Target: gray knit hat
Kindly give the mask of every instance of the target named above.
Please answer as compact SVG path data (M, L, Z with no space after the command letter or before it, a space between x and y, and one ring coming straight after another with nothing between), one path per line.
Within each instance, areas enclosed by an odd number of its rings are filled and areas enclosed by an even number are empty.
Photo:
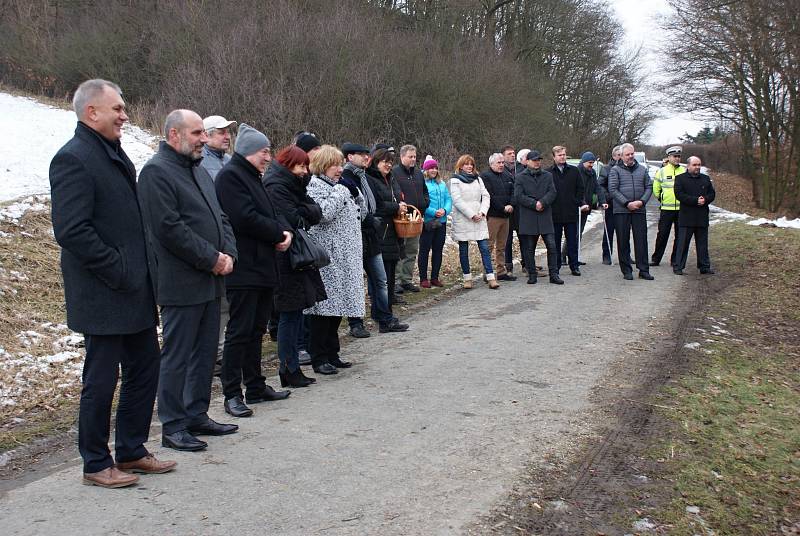
M266 135L250 126L245 123L241 123L239 127L235 144L234 151L245 157L249 156L265 148L270 148L271 144Z

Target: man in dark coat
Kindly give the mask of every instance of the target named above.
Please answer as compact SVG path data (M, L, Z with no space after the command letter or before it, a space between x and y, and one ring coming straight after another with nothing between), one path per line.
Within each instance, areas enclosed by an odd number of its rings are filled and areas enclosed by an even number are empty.
M539 151L533 150L528 154L526 171L517 175L514 187L514 198L519 217L519 233L521 245L521 250L526 266L534 267L535 248L540 235L547 248L548 265L550 282L556 284L563 284L558 272L558 255L552 218L552 205L556 198L557 194L551 173L541 169L542 157ZM534 285L537 281L537 273L536 269L529 269L528 274L528 283Z
M84 335L86 352L79 412L79 450L83 460L84 484L113 488L136 484L138 477L123 471L159 473L171 470L177 463L157 460L143 447L148 438L158 380L159 352L156 329L157 313L154 297L156 265L146 239L146 223L142 220L137 193L136 170L120 145L121 127L128 119L119 87L109 81L95 79L84 82L75 92L73 104L79 121L73 138L58 151L51 163L49 172L52 198L52 219L55 238L61 247L61 266L64 283L68 327ZM108 447L112 403L121 365L122 377L116 420L116 466Z
M621 162L621 151L620 146L615 146L612 150L612 156L608 163L600 171L598 179L598 188L603 194L606 200L604 208L604 237L602 243L602 248L603 264L609 265L613 264L611 259L613 251L614 227L613 206L610 195L608 193L608 175L610 170Z
M591 211L600 207L607 208L605 201L605 190L598 186L597 174L594 168L596 161L595 155L591 151L587 151L582 154L578 167L578 169L583 187L584 194L582 203L585 209L581 211L581 215L579 231L579 236L582 236ZM562 258L568 257L566 249L562 246ZM580 250L579 252L579 265L585 265L585 263L580 261Z
M217 175L215 186L220 205L229 219L235 236L238 258L233 271L225 277L227 299L231 310L225 337L221 380L223 385L225 412L236 417L252 416L252 410L245 405L242 395L241 383L245 384L247 404L284 399L289 396L289 391L276 392L267 382L261 371L262 343L273 303L274 288L278 285L276 251L286 251L293 240L289 224L279 217L261 182L261 177L271 159L271 146L267 136L243 122L237 136L234 155Z
M235 425L217 423L208 417L213 369L217 348L220 317L220 299L225 291L224 276L231 272L237 253L232 229L219 204L211 177L199 164L206 135L200 115L188 110L176 110L167 115L164 130L167 140L160 143L158 153L143 167L139 182L143 211L150 228L159 266L157 289L157 303L162 306L163 336L158 411L163 428L162 445L180 450L194 451L206 449L207 443L198 439L196 435L223 435L233 433L239 428Z
M588 209L588 205L584 204L584 188L577 168L567 163L567 152L564 146L555 146L552 150L554 165L549 170L553 177L557 195L552 207L556 243L558 246L559 268L562 262L560 247L563 233L566 238L567 250L569 258L569 267L573 276L581 276L578 261L578 210Z
M393 167L392 174L401 191L401 201L414 206L423 214L428 206L429 202L429 196L422 171L416 166L417 158L417 148L412 145L405 145L400 148L400 162ZM399 284L398 291L408 291L419 292L420 288L413 284L413 278L414 270L417 265L417 257L419 249L419 237L409 237L404 240L403 251L397 266L397 277Z
M678 241L677 250L679 258L674 269L675 275L682 275L686 265L691 237L695 238L697 265L701 274L714 274L711 264L708 249L709 211L709 205L715 200L715 190L712 181L709 176L701 173L701 161L699 157L693 156L687 160L687 172L675 178L675 194L680 204Z
M615 228L618 244L618 260L625 280L633 280L630 253L630 236L633 231L636 262L640 279L653 280L653 276L649 272L649 265L647 239L646 205L652 194L652 184L645 166L638 164L634 157L635 147L627 143L621 146L622 162L609 171L608 190L613 201L614 209Z
M376 216L377 200L369 184L365 171L369 158L369 149L361 144L351 143L344 143L341 148L346 160L340 182L349 188L357 188L365 199L366 213L362 215L361 228L363 251L363 264L367 279L367 286L371 304L371 316L379 325L379 331L383 333L404 331L408 329L408 324L402 323L393 314L390 306L387 279L382 256L378 228L380 224ZM362 318L350 317L348 321L351 335L358 338L370 337L370 333L365 327Z
M489 233L489 245L493 258L497 280L513 281L517 279L505 269L511 259L506 259L505 254L506 246L514 210L513 204L514 178L505 168L503 153L493 153L489 159L489 168L480 174L486 188L490 195L490 205L487 215L487 222Z
M522 173L527 169L527 157L517 161L517 154L513 145L506 145L501 150L503 157L505 170L511 177L513 185L517 176ZM506 273L513 274L513 240L514 232L518 230L518 212L513 212L509 220L509 230L504 252ZM520 156L527 156L529 150L525 149L520 151Z

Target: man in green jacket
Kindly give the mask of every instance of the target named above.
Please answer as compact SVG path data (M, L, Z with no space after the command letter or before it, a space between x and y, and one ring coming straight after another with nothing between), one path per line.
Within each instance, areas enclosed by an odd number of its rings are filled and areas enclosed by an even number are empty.
M660 213L655 248L651 258L650 266L658 266L665 252L670 233L670 229L674 226L675 234L670 260L670 264L674 267L676 260L678 225L678 216L680 204L674 193L674 181L676 176L686 172L686 168L681 165L681 156L682 148L678 146L672 146L667 149L666 153L668 162L656 172L653 185L653 193L660 203Z

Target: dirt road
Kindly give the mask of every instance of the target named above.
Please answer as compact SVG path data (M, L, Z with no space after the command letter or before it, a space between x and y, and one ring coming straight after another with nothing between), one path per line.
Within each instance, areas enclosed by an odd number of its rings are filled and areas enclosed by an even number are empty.
M150 446L161 457L178 459L180 466L172 475L143 476L139 486L119 491L80 486L80 462L9 491L0 498L0 523L4 534L243 534L459 534L503 500L518 481L526 477L526 467L551 455L566 452L598 424L591 421L590 392L611 370L648 346L647 332L670 320L671 305L678 299L686 280L673 275L668 265L652 269L656 281L623 281L618 266L601 265L599 226L584 237L582 278L562 270L565 286L550 285L543 277L537 285L527 285L523 278L493 291L483 285L409 318L413 329L405 334L382 334L348 344L343 356L357 364L335 377L322 377L315 387L295 390L287 401L255 406L255 416L236 421L242 427L238 435L209 439L209 450L200 454L178 453L161 448L158 436ZM212 417L225 421L221 400L213 401Z

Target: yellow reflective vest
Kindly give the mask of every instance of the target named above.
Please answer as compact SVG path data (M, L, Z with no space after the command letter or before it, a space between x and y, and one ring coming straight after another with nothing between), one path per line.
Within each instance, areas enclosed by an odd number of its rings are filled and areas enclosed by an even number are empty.
M674 193L674 182L676 176L686 172L686 168L681 165L675 167L672 163L668 163L657 171L654 178L653 189L653 193L659 201L661 205L661 210L669 210L674 211L679 210L680 206L679 202Z

